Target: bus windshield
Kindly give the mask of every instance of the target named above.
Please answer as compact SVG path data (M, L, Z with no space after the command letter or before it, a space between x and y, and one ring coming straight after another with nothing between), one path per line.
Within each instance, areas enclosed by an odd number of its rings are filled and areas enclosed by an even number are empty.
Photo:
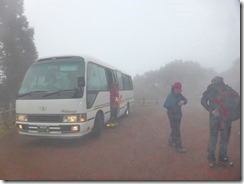
M21 87L18 93L18 97L23 97L30 96L38 98L56 98L59 96L58 98L68 97L72 97L71 93L78 93L79 89L77 82L78 77L84 77L85 70L85 66L84 61L78 60L60 59L55 60L44 61L31 65L29 69L26 74Z

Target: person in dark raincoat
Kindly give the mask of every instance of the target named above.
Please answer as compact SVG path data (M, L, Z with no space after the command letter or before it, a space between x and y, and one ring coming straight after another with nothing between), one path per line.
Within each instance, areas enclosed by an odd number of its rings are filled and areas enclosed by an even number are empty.
M181 107L186 104L187 104L187 99L181 94L182 90L182 84L179 82L175 82L173 86L172 87L170 94L167 97L165 101L163 106L167 109L167 113L169 121L170 121L171 133L169 137L168 143L175 148L177 152L184 153L186 152L186 150L182 145L180 127L182 115L182 112Z
M229 160L227 152L228 150L228 146L230 138L231 130L231 121L227 121L223 119L219 111L214 102L214 99L216 99L218 95L218 91L225 88L225 84L223 78L219 76L215 76L211 81L211 84L208 85L207 89L203 94L201 101L202 106L209 112L209 124L210 132L208 144L208 157L209 167L214 168L212 167L221 166L233 166L233 162ZM216 160L215 153L216 145L218 141L218 136L220 132L220 134L218 160L217 162Z

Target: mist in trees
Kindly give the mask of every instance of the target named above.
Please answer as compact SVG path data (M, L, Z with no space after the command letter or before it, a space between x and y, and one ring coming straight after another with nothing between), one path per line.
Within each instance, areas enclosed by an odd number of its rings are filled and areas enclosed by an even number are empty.
M218 73L212 68L205 68L201 66L198 62L177 60L173 61L162 67L158 70L146 72L144 75L136 75L133 80L134 84L135 94L135 99L139 99L158 100L163 102L169 93L173 84L178 81L182 83L183 87L183 93L188 99L192 107L197 107L200 103L200 99L203 93L207 88L210 83L211 79L215 76L220 76L224 77L224 81L240 93L240 59L236 59L233 63L232 67L226 71L222 73Z
M11 101L15 100L16 94L22 80L29 66L38 56L35 45L33 41L34 29L29 27L29 23L23 13L24 12L23 5L23 0L1 0L0 3L0 106L7 104ZM203 92L206 88L212 78L217 75L223 76L226 83L227 83L239 92L240 92L240 57L233 62L232 68L222 73L217 73L213 68L203 68L198 62L177 60L171 62L155 71L149 71L142 75L137 75L133 78L136 99L142 98L156 100L164 100L170 91L174 82L179 81L183 83L183 94L189 99L189 103L197 103L198 105Z
M237 59L233 61L232 66L227 70L221 73L220 75L224 77L225 83L226 83L232 87L238 92L240 93L240 84L241 72L240 74L241 69L239 68L241 68L240 63L240 58L237 58Z
M34 32L33 28L29 28L29 24L26 18L23 14L24 11L23 6L23 0L1 0L0 3L0 100L1 98L0 104L2 105L10 102L10 101L15 99L17 91L24 76L29 66L37 57L37 53L35 45L33 41Z

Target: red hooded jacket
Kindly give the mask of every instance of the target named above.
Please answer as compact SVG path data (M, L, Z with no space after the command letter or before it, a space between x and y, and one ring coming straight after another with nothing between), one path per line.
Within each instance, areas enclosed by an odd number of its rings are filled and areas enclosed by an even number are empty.
M119 87L117 83L116 83L110 88L109 93L110 91L110 100L113 104L113 108L116 108L118 104L119 92Z

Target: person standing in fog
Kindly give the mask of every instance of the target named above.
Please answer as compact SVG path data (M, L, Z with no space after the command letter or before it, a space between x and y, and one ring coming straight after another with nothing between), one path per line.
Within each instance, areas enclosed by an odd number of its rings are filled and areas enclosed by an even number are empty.
M182 145L180 129L181 120L182 116L182 112L181 107L186 104L187 104L187 99L181 94L182 90L182 84L179 82L175 82L173 86L172 87L170 94L167 97L165 101L163 106L167 109L167 113L170 124L171 129L171 133L169 137L168 143L175 148L177 152L184 153L186 152L186 150Z
M225 120L222 115L220 110L214 101L219 98L219 93L224 90L226 86L222 77L216 76L211 80L211 84L208 85L207 89L203 94L201 101L202 106L209 112L209 122L210 132L208 144L208 157L209 167L214 168L212 167L221 166L233 166L233 162L229 160L227 152L228 150L228 146L230 138L231 130L231 123L233 123L229 120ZM218 134L220 133L218 160L216 163L215 150L218 139Z

